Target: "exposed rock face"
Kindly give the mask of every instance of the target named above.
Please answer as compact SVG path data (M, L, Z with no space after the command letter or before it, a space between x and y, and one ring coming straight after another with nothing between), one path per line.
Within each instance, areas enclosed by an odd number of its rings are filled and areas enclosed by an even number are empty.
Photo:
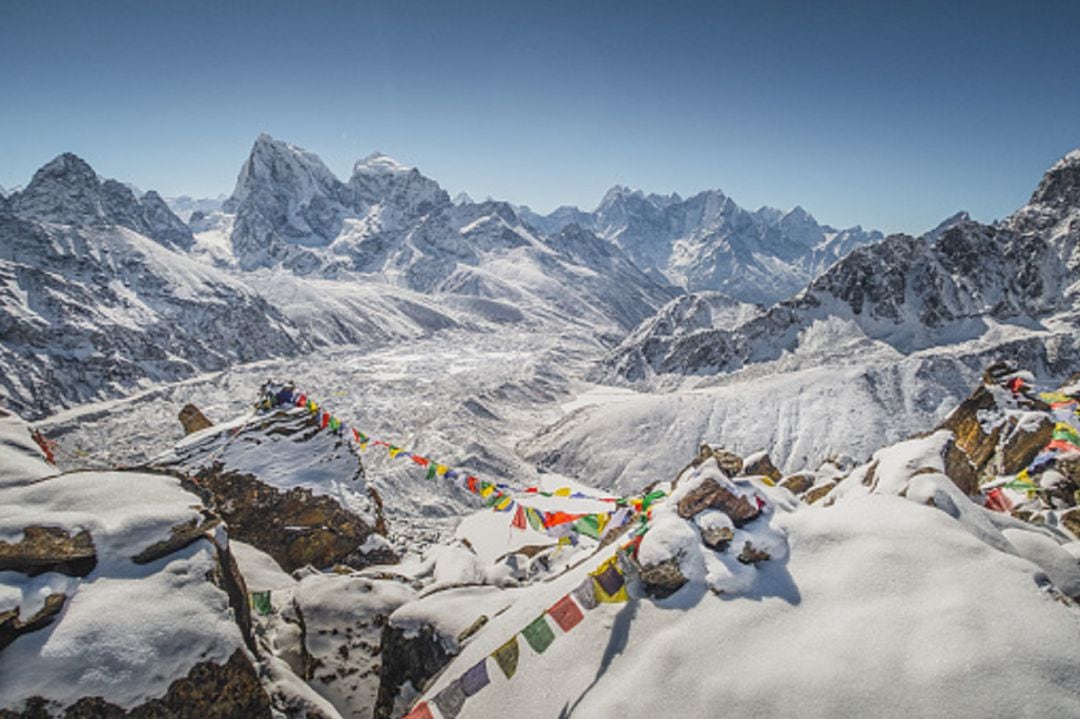
M66 595L57 593L48 596L45 600L43 608L26 619L20 618L20 608L0 612L0 650L2 650L21 635L41 629L51 623L59 613L66 600Z
M735 495L711 478L706 478L699 486L692 490L678 502L678 515L685 519L692 518L700 512L707 509L717 509L728 515L734 523L736 527L740 527L760 515L760 509L745 497Z
M994 409L998 406L992 392L984 385L980 385L975 391L954 410L947 417L936 429L949 429L954 435L956 446L967 454L973 466L979 469L986 466L996 450L1001 429L997 426L990 432L984 431L978 413Z
M802 495L802 500L808 504L813 504L825 498L836 486L838 482L829 482L818 486L814 487Z
M944 472L966 495L977 494L979 485L977 468L970 460L968 455L958 445L954 439L945 443L942 453Z
M1053 438L1054 422L1045 417L1040 417L1034 427L1024 426L1016 417L1010 417L1004 431L999 451L1000 464L998 468L1001 474L1014 474L1027 467L1035 457Z
M223 665L210 662L198 663L186 676L175 681L164 696L133 708L127 711L98 697L83 698L63 711L64 719L207 719L268 718L272 716L269 698L262 687L255 669L248 657L238 649ZM0 719L45 719L53 715L46 700L31 701L21 713L0 709Z
M0 571L14 571L34 576L47 572L55 572L66 575L83 577L89 574L97 564L97 558L90 533L84 530L73 534L58 527L30 526L24 528L23 539L15 543L0 542Z
M714 448L702 443L697 457L686 468L696 468L710 459L716 459L719 467L728 477L735 477L743 471L743 460L738 455L723 448Z
M791 475L783 479L778 485L785 488L794 494L799 495L810 489L815 484L815 477L812 473L804 472Z
M194 404L187 404L181 410L179 414L179 419L185 431L185 435L189 435L212 426L212 424Z
M358 550L377 529L355 514L346 510L331 497L316 495L306 488L298 488L282 491L258 480L254 475L225 471L218 466L200 471L192 480L203 491L205 499L225 520L233 537L256 547L273 557L284 570L291 571L310 564L321 569L339 564L360 568L376 564L397 562L397 558L389 547L365 553Z
M9 199L13 212L29 219L78 226L121 226L135 231L173 249L190 249L194 242L191 231L167 206L157 193L151 192L138 199L129 187L114 180L101 181L91 167L81 158L66 152L38 170L26 189Z
M771 558L769 552L754 547L750 541L746 541L737 558L742 564L756 564L760 562L769 560Z
M646 592L657 598L666 598L683 586L688 580L681 571L678 558L672 557L658 564L642 567L639 571L639 575L644 585Z
M383 630L381 645L382 660L378 698L373 715L374 719L393 719L394 703L402 688L408 681L418 690L422 690L426 683L447 665L454 655L449 653L433 628L426 626L415 632L408 633L387 623Z
M767 453L763 453L759 456L754 458L752 462L747 462L742 469L743 474L749 476L763 476L768 477L773 483L780 483L783 477L779 469L775 467Z

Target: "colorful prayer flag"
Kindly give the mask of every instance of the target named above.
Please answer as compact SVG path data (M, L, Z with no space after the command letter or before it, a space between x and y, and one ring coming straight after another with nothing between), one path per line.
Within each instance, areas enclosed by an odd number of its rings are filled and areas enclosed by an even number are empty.
M270 595L270 591L257 591L249 593L249 603L251 607L261 615L265 616L271 614L272 610Z
M1055 425L1053 435L1053 439L1058 440L1062 440L1080 447L1080 434L1070 424L1060 422Z
M388 452L391 458L395 458L403 451L402 448L397 447L390 444Z
M503 495L501 497L492 507L497 511L508 511L514 503L511 497Z
M526 521L525 510L522 505L518 504L517 508L511 523L512 527L522 530L526 529Z
M597 606L597 602L594 581L592 577L588 575L579 586L572 591L572 595L584 609L589 610L593 609Z
M515 674L518 663L520 652L516 636L515 636L496 649L491 655L507 679L511 679Z
M573 522L583 516L582 514L571 514L560 511L554 512L546 512L544 515L544 523L546 527L551 527L566 523Z
M620 603L628 601L629 597L626 590L624 579L617 566L617 558L613 555L591 574L596 583L596 596L598 601L602 603Z
M545 528L543 518L539 511L530 507L525 508L527 518L531 527L536 531L541 531Z
M445 465L441 464L436 464L435 469L437 475L442 476L446 474L449 469L449 467Z
M418 465L424 467L428 466L429 460L426 458L419 455L413 454L411 459Z
M459 677L433 697L432 701L445 719L455 719L463 707L466 698Z
M479 480L475 476L469 475L466 479L467 488L471 492L475 494L479 491Z
M571 493L571 489L568 487L562 487L554 491L554 496L563 497L569 497Z
M463 674L460 680L463 692L466 697L473 696L489 684L489 678L486 666L486 657Z
M413 708L411 712L402 719L434 719L434 718L428 706L427 702L421 702Z
M436 471L434 465L429 465L426 476L426 480L434 480Z
M568 594L562 598L547 611L564 632L568 632L584 618L582 612Z
M543 615L541 615L522 630L522 634L532 649L538 654L542 654L551 644L555 638L554 634Z

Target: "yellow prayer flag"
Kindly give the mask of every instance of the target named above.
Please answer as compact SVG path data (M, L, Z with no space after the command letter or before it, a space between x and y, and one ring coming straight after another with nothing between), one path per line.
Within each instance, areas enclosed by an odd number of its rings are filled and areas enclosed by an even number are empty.
M402 448L396 447L391 447L389 450L389 457L394 458L403 451Z
M441 464L436 464L436 474L440 476L444 475L448 472L449 468L448 466Z
M554 491L554 495L560 497L568 497L571 493L571 489L568 487L563 487Z
M598 601L604 603L621 603L629 601L625 580L619 568L617 556L612 556L597 568L594 572L590 573L594 581L595 594Z
M489 497L495 490L493 486L489 485L490 486L485 487L480 490L480 495L485 498Z

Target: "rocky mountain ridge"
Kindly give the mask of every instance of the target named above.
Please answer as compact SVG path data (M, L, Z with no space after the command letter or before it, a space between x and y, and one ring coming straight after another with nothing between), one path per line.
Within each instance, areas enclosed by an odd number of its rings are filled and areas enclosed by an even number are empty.
M652 374L709 374L730 372L752 364L776 360L785 352L797 353L807 331L818 322L842 323L853 333L906 354L976 339L1000 325L1054 332L1055 348L1039 365L1050 373L1062 371L1076 356L1075 326L1080 290L1077 273L1078 210L1076 194L1078 155L1074 152L1050 169L1028 204L998 225L985 225L957 216L919 239L900 234L853 250L795 296L775 304L760 315L730 329L688 329L672 342L639 330L605 359L603 375L613 380L638 381Z
M522 207L525 220L550 233L572 224L591 230L623 249L642 268L662 276L687 291L717 290L743 302L766 303L783 299L798 291L831 264L855 248L882 239L882 233L856 227L840 230L820 224L804 209L798 206L786 212L765 206L754 212L746 211L720 190L707 190L685 199L677 194L659 195L617 186L608 191L594 212L584 212L574 207L562 207L543 217Z

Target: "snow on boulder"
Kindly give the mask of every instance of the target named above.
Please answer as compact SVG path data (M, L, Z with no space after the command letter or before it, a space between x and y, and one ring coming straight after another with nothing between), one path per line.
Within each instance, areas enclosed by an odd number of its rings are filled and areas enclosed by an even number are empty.
M186 475L203 498L228 523L231 535L269 554L287 572L310 564L321 569L341 564L357 568L398 561L393 548L382 538L387 531L379 495L366 481L363 464L346 435L321 425L317 416L305 407L279 407L195 432L182 439L173 450L154 460L152 466Z
M229 552L226 534L175 477L136 472L74 472L0 490L0 709L43 716L66 711L81 716L99 716L138 708L147 714L175 716L270 716L270 703L253 666L245 585ZM10 451L0 452L0 462L6 463Z

